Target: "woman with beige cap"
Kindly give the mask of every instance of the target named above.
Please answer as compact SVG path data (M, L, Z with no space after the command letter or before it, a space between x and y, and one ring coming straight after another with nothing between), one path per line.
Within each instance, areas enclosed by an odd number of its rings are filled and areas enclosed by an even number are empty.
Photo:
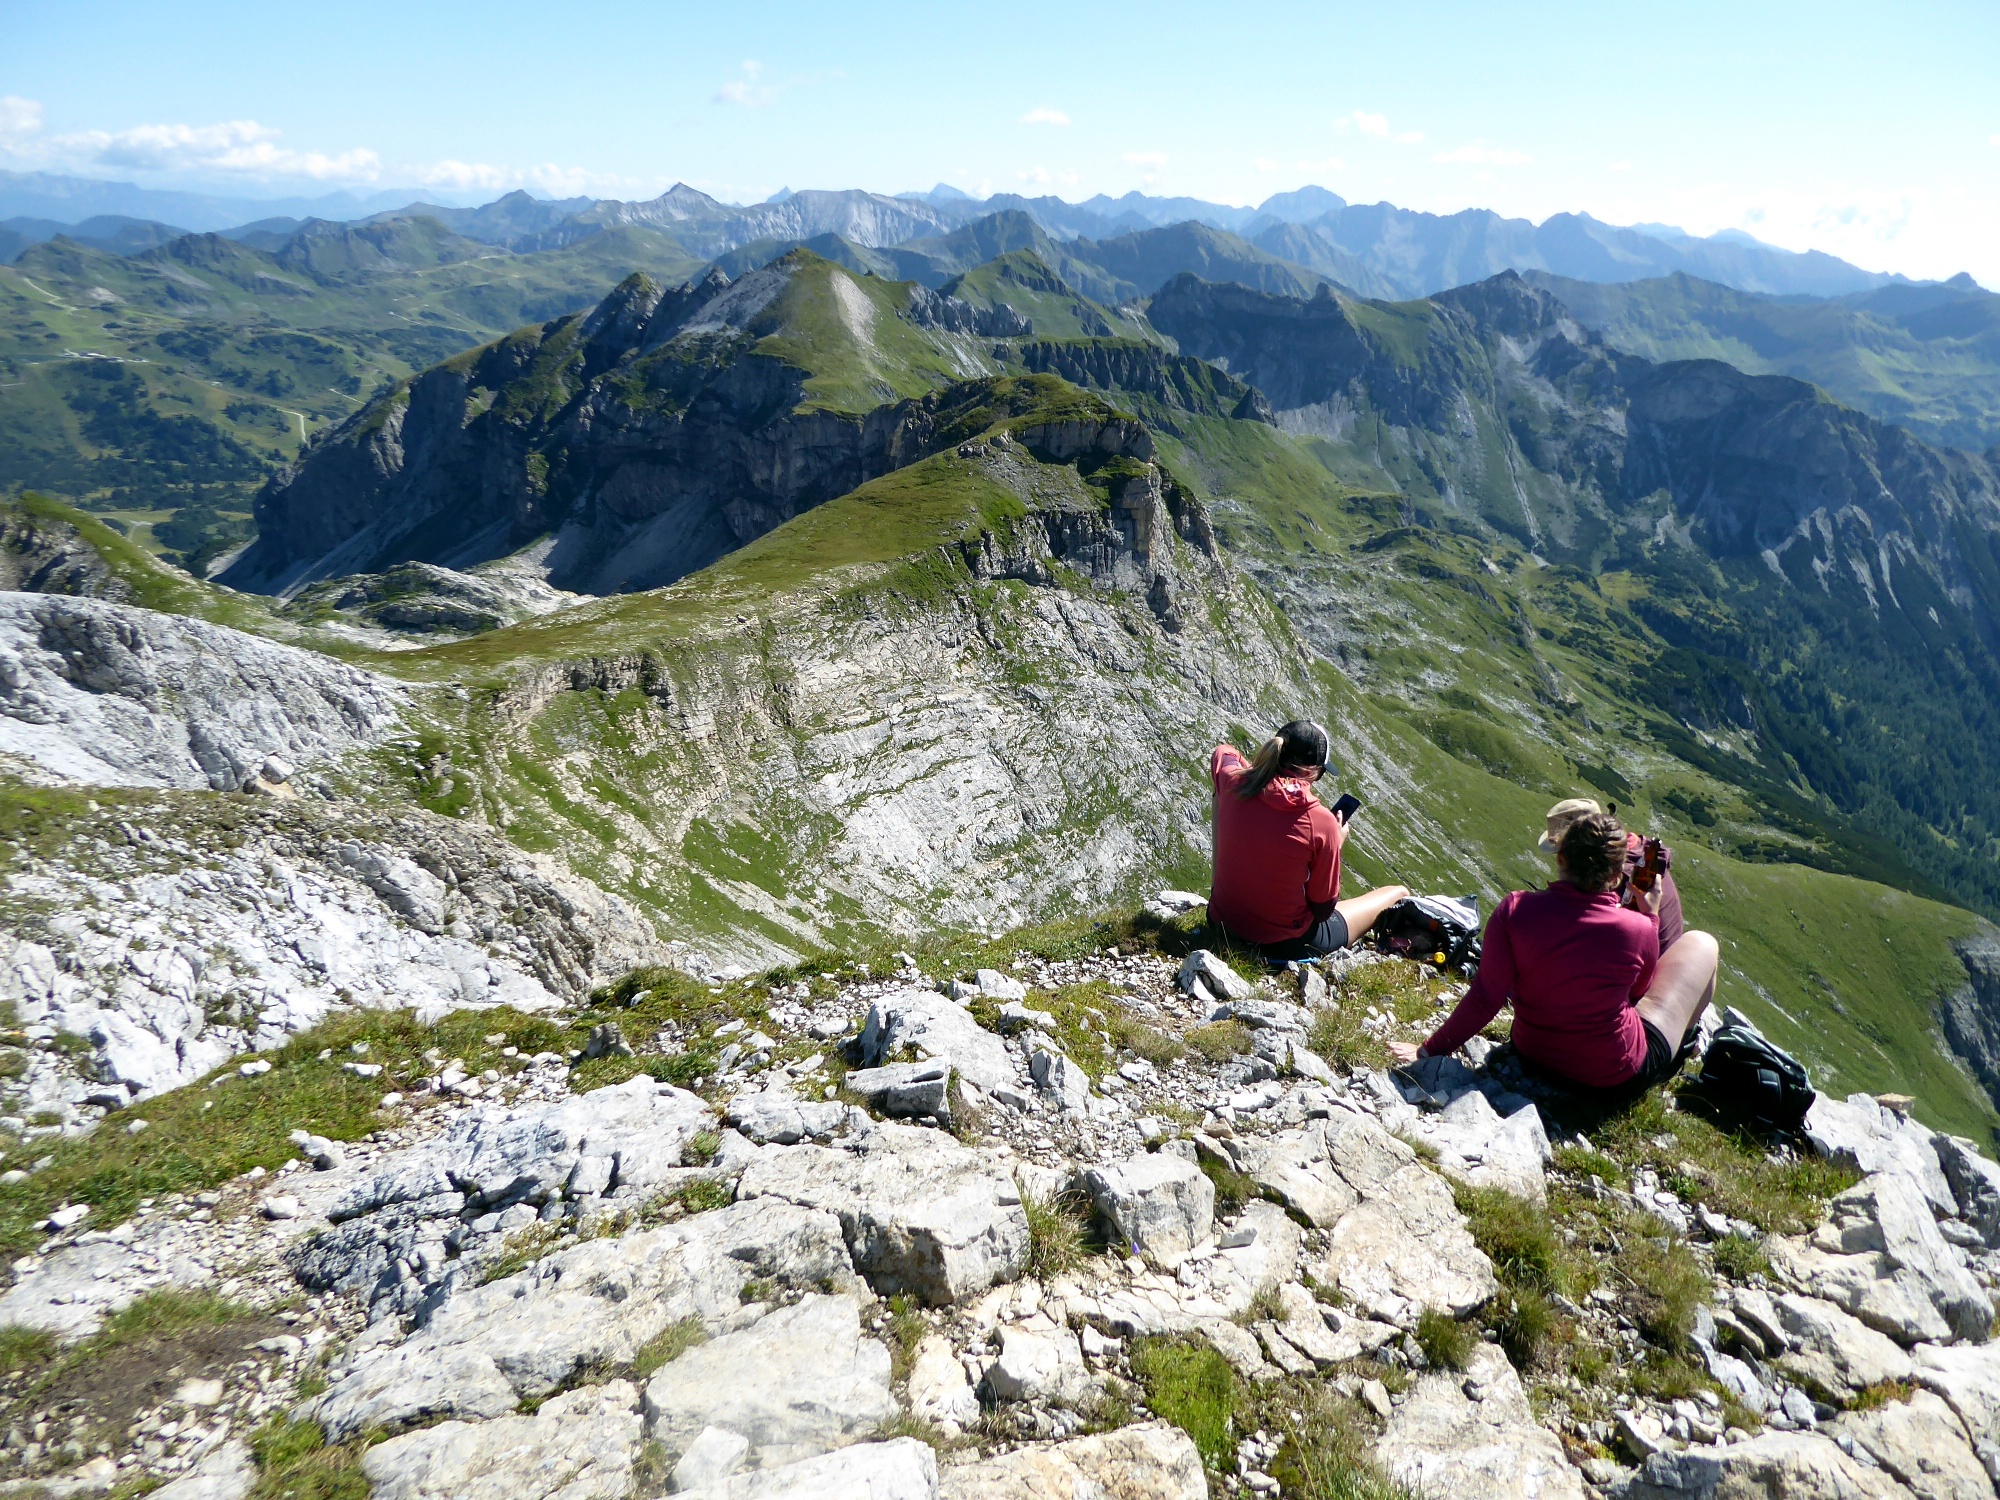
M1594 799L1570 798L1557 802L1545 816L1545 829L1538 841L1538 846L1546 855L1555 856L1566 829L1581 816L1602 814L1604 810ZM1681 897L1669 871L1660 876L1661 894L1658 913L1660 951L1665 954L1684 934L1685 926ZM1621 893L1621 902L1629 909L1636 909L1641 892L1628 884ZM1638 833L1627 833L1628 851L1636 853L1642 842Z
M1659 921L1665 883L1657 883L1629 906L1621 893L1628 861L1628 834L1616 818L1597 810L1568 811L1559 803L1548 821L1564 813L1564 825L1555 845L1560 878L1543 891L1511 893L1498 904L1485 929L1481 962L1473 983L1451 1014L1421 1047L1394 1043L1390 1050L1402 1063L1455 1051L1512 1001L1511 1041L1524 1061L1584 1089L1631 1097L1672 1077L1681 1066L1683 1041L1713 996L1720 954L1715 939L1705 932L1687 931L1663 956Z

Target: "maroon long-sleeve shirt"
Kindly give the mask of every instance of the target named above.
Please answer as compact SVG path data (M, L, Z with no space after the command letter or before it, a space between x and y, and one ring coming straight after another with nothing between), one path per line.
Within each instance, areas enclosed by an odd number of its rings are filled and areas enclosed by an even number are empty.
M1468 992L1424 1045L1430 1055L1448 1055L1486 1025L1510 999L1513 1003L1512 1041L1524 1058L1588 1087L1610 1087L1634 1077L1646 1058L1646 1039L1634 1004L1651 983L1661 951L1658 919L1620 906L1616 892L1590 894L1565 881L1540 891L1511 893L1499 903L1487 924L1478 972Z

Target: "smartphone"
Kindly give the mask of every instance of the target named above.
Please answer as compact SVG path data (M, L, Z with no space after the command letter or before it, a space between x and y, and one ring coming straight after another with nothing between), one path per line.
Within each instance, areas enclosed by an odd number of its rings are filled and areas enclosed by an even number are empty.
M1354 813L1358 811L1361 805L1360 800L1352 794L1343 794L1332 807L1333 814L1341 820L1344 825L1350 822Z

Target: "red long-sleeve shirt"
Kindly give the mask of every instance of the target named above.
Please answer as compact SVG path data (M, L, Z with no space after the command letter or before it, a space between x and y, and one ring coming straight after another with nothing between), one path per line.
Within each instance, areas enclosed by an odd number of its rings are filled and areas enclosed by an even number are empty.
M1466 995L1424 1045L1431 1056L1452 1053L1492 1019L1511 998L1513 1005L1512 1041L1529 1060L1587 1087L1610 1087L1634 1077L1646 1058L1646 1039L1634 1004L1651 983L1660 953L1658 919L1620 906L1616 892L1590 894L1565 881L1541 891L1512 893L1502 900L1487 923L1479 969Z
M1300 937L1331 910L1339 895L1345 826L1314 795L1308 780L1274 777L1252 800L1239 797L1235 791L1250 765L1232 746L1222 745L1211 753L1211 775L1215 790L1214 876L1209 911L1231 934L1254 943L1281 943Z

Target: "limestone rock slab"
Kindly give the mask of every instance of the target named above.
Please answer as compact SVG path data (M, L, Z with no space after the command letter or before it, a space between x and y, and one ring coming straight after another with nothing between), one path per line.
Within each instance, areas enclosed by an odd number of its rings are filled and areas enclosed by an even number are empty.
M312 1405L312 1413L336 1440L370 1427L393 1426L428 1417L492 1418L510 1413L521 1398L548 1394L583 1370L618 1368L672 1324L691 1317L712 1325L739 1308L742 1285L754 1278L810 1285L851 1275L839 1224L831 1215L781 1202L742 1203L662 1228L584 1243L545 1258L524 1271L435 1303L407 1338L362 1349Z
M684 1500L938 1500L939 1478L935 1455L929 1446L913 1438L899 1438L889 1442L857 1445L792 1464L735 1475L719 1483L683 1492Z
M1209 1492L1198 1451L1187 1435L1169 1424L1150 1422L1054 1445L1023 1447L998 1457L947 1467L940 1476L939 1500L1207 1500Z
M555 1396L532 1415L503 1417L476 1423L453 1421L394 1437L368 1448L361 1463L377 1500L624 1500L642 1431L635 1388L620 1380Z
M986 1091L1017 1084L1019 1072L1003 1039L981 1027L969 1010L933 990L910 988L892 992L875 1001L868 1013L858 1043L858 1061L867 1068L896 1061L906 1047L919 1058L940 1061Z
M1839 1430L1848 1433L1871 1456L1921 1500L1991 1500L1995 1487L1974 1451L1960 1421L1945 1402L1930 1390L1918 1389L1907 1402L1890 1402L1871 1411L1844 1413L1839 1419Z
M1807 1114L1803 1130L1811 1146L1822 1155L1848 1164L1865 1174L1887 1173L1907 1177L1937 1214L1956 1213L1956 1201L1942 1169L1932 1141L1933 1131L1881 1105L1871 1095L1856 1093L1841 1101L1819 1096Z
M1583 1477L1569 1464L1555 1435L1535 1422L1520 1381L1503 1353L1491 1345L1480 1345L1465 1373L1437 1372L1422 1376L1393 1414L1376 1450L1377 1458L1389 1475L1418 1493L1441 1500L1585 1500ZM1479 1391L1480 1400L1468 1396L1467 1389Z
M1789 1347L1783 1361L1830 1391L1851 1391L1884 1381L1909 1379L1914 1368L1908 1354L1889 1337L1867 1326L1837 1306L1822 1299L1786 1293L1772 1300L1776 1315Z
M1081 1176L1096 1213L1113 1237L1152 1264L1172 1268L1212 1233L1215 1187L1198 1166L1179 1155L1163 1152L1139 1154L1114 1164L1087 1168Z
M1652 1453L1625 1494L1627 1500L1756 1500L1780 1496L1787 1500L1907 1500L1907 1491L1885 1472L1850 1458L1834 1441L1817 1433L1768 1431L1748 1441L1721 1447L1700 1447Z
M1004 1166L937 1131L890 1124L880 1124L831 1148L806 1145L764 1149L749 1163L738 1183L738 1199L775 1198L832 1213L839 1220L855 1267L881 1295L906 1293L934 1306L947 1305L1020 1275L1027 1263L1028 1227L1018 1188Z
M875 1429L897 1412L889 1387L892 1360L884 1344L861 1335L859 1302L851 1296L809 1295L793 1306L777 1308L748 1327L702 1343L660 1369L648 1382L643 1399L649 1434L676 1456L685 1452L705 1428L716 1427L741 1435L748 1443L748 1467L776 1467L839 1447Z

